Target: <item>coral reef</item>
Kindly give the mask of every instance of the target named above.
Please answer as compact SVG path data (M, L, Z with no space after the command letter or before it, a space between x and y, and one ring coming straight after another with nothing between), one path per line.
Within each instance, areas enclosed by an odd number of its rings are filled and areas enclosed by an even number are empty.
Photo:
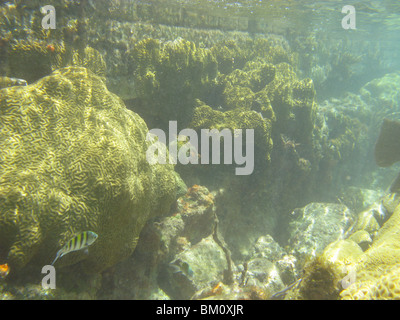
M227 6L206 14L196 12L197 3L186 4L185 8L130 1L47 1L57 9L57 28L49 31L41 28L40 0L19 0L0 4L0 76L9 88L0 91L0 264L9 263L12 271L9 278L0 284L1 297L37 299L71 298L204 299L282 299L393 298L398 296L397 234L400 174L385 196L383 191L398 171L398 166L377 170L372 155L376 139L375 159L380 167L390 166L399 160L398 128L400 73L394 72L365 83L395 66L394 62L389 66L378 44L368 40L355 44L346 37L333 42L315 28L309 36L298 36L298 30L281 30L277 20L232 14L236 6ZM171 119L177 121L180 129L254 129L254 171L250 176L238 177L233 174L233 165L175 165L150 165L145 158L147 126L166 130ZM91 229L100 235L88 256L79 251L63 257L55 266L60 269L60 289L50 294L40 289L29 275L51 261L59 249L74 233ZM356 268L356 281L345 287L346 268ZM13 87L15 77L27 80L28 87ZM82 271L93 272L80 286ZM295 10L283 10L288 21ZM273 28L285 37L264 32ZM381 136L375 129L383 122Z
M309 77L313 79L317 93L319 99L323 100L332 97L337 97L341 94L348 91L357 92L362 85L367 81L388 72L393 69L386 65L387 59L383 59L383 51L381 47L368 41L350 41L345 37L338 38L333 42L328 39L325 32L314 31L309 34L297 36L290 40L293 50L298 53L299 61L298 68L302 77Z
M7 58L8 64L7 73L14 76L27 80L29 84L49 74L53 71L62 67L71 66L84 67L100 77L105 81L106 71L105 61L98 51L88 46L82 50L74 49L70 49L71 52L67 52L65 44L47 44L50 42L43 40L16 40L10 45Z
M339 279L332 264L328 261L323 260L319 257L316 257L307 264L304 269L304 274L298 290L300 295L301 299L312 300L336 300L339 295L339 289L337 285Z
M217 63L209 49L199 48L192 42L179 38L175 40L163 43L154 39L144 39L135 43L129 55L129 65L133 76L135 97L135 110L144 114L149 120L157 118L157 125L164 129L168 126L166 120L174 119L181 123L188 123L188 115L196 100L213 81L217 74Z
M399 231L400 206L397 206L393 213L383 222L381 226L375 221L374 234L363 225L364 229L360 229L360 222L356 223L354 228L349 232L348 239L335 241L326 247L324 251L318 258L322 263L329 263L331 269L330 276L325 279L330 279L331 285L337 285L337 281L341 283L340 294L337 298L346 299L395 299L399 296L398 281L399 241L398 237ZM360 212L359 219L365 217L366 213L371 211ZM387 199L385 202L391 201ZM350 279L348 283L345 282Z
M228 129L232 131L236 129L254 129L254 146L257 150L255 153L257 157L263 159L265 164L269 160L270 156L269 153L272 147L271 130L271 121L260 116L257 112L249 110L237 109L224 112L214 110L210 107L204 104L195 108L192 120L190 126L196 130L207 129L211 130L215 129L220 132L224 129Z
M84 260L82 264L87 272L100 272L132 254L141 230L149 217L167 212L175 198L175 176L172 165L150 165L146 159L146 151L149 144L146 140L147 127L143 120L136 114L126 109L122 101L107 90L101 79L83 67L61 69L31 85L24 87L12 87L1 90L0 109L1 126L0 133L0 147L2 154L0 161L0 259L9 262L12 272L16 273L27 265L42 266L50 262L59 248L76 233L86 230L93 230L100 236L87 257L78 252L65 257L59 262L60 266Z
M355 283L350 286L341 293L342 299L394 299L399 295L398 284L399 241L398 236L400 207L397 207L392 215L379 230L376 235L371 246L364 253L357 262L357 277Z

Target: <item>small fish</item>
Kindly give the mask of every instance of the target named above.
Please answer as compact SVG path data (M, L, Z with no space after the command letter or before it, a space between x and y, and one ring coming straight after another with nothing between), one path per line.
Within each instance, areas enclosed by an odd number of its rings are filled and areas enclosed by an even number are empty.
M64 255L74 251L82 250L83 249L87 250L88 247L95 242L98 237L99 236L95 233L91 231L84 231L71 239L58 251L56 257L52 263L53 266L55 262Z
M175 261L174 261L170 263L171 268L174 270L173 273L182 273L186 275L187 276L192 277L194 274L193 270L187 262L179 262L178 261L179 265L175 264Z
M0 265L0 279L5 279L8 275L10 271L10 269L7 263Z
M0 76L0 89L8 87L17 86L25 86L27 85L27 81L23 79L13 78L2 76Z

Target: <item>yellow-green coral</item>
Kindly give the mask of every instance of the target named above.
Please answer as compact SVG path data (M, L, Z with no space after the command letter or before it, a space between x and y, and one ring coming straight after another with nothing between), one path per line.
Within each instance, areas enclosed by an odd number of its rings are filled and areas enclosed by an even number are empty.
M9 73L13 76L25 79L30 83L42 77L51 73L52 69L52 65L55 61L54 58L58 53L47 50L45 41L39 41L17 40L11 46L8 59L9 63Z
M66 256L59 261L59 265L73 263L84 258L83 266L92 272L100 271L129 256L135 248L140 231L150 216L167 212L175 196L175 178L172 165L150 165L146 159L146 151L150 142L146 141L147 126L138 115L126 109L121 99L109 92L100 78L84 68L70 67L59 70L28 87L13 87L1 90L0 101L0 192L0 260L8 262L14 272L30 263L42 266L52 261L57 250L77 232L92 230L100 236L86 257L79 253Z
M304 269L304 274L301 281L299 289L299 298L309 300L330 300L338 298L339 290L337 285L338 281L338 275L334 267L333 263L322 258L318 256L307 263Z
M90 71L99 76L105 81L106 71L106 66L102 57L98 51L90 47L86 47L82 51L73 49L67 51L64 43L49 44L46 40L15 40L9 49L8 60L8 73L13 76L27 80L29 84L49 74L59 68L69 66L80 66L88 68Z
M256 154L265 160L270 160L270 152L272 148L271 129L271 119L263 119L261 115L257 112L243 109L237 109L224 112L214 110L210 107L204 104L195 108L193 118L190 127L191 127L197 130L204 129L216 129L220 131L227 129L233 130L238 129L254 129L254 144L260 152Z
M342 299L400 299L400 292L399 281L400 267L399 263L400 259L400 206L397 206L393 214L384 224L376 234L370 247L363 253L361 248L354 250L342 250L341 255L335 251L336 247L344 248L340 243L333 243L326 248L323 254L324 259L332 262L338 271L345 265L349 265L356 271L354 282L344 289L340 294ZM341 243L353 243L354 248L358 247L352 240L341 240ZM358 239L356 233L349 238Z
M190 112L194 105L195 99L199 97L213 82L217 74L217 63L209 49L199 48L192 42L179 38L174 41L162 43L158 40L148 38L137 42L134 46L129 54L129 59L131 71L133 75L135 84L135 96L141 103L135 105L144 114L151 113L152 117L157 116L160 121L156 124L162 127L166 125L166 121L171 120L178 120L179 123L183 121L187 123Z
M100 53L96 50L90 47L86 47L83 51L83 53L81 53L77 50L74 51L71 65L76 66L84 67L86 68L96 75L102 78L103 82L107 81L106 80L106 65Z
M340 295L342 300L387 300L400 299L400 265L396 265L390 268L382 269L375 271L362 271L357 274L359 281L353 284L347 289L342 291Z

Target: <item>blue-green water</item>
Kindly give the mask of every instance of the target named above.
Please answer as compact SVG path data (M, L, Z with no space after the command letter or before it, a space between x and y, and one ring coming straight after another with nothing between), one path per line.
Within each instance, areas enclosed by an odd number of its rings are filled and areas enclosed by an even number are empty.
M0 1L0 299L320 299L399 299L398 283L399 204L400 118L400 5L398 1L268 1L118 1L70 0L54 1ZM84 245L85 230L99 237L90 247ZM53 267L48 265L67 243L71 250L58 258ZM41 271L44 266L50 271L46 286ZM50 284L56 278L57 288Z

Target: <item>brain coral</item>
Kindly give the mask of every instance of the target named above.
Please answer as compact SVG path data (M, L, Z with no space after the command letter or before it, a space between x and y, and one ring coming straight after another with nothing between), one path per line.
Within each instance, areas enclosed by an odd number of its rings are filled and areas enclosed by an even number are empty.
M134 250L141 230L149 217L167 212L175 197L175 180L173 167L169 165L150 165L146 159L146 152L149 142L146 141L147 125L137 114L126 109L121 99L109 92L100 78L81 66L61 69L31 85L24 87L13 87L1 90L0 103L0 263L8 262L14 272L29 264L42 266L51 262L57 250L75 234L87 230L95 231L99 236L95 244L90 247L89 255L79 252L66 255L56 265L70 264L84 259L82 265L86 271L98 272L129 256Z

